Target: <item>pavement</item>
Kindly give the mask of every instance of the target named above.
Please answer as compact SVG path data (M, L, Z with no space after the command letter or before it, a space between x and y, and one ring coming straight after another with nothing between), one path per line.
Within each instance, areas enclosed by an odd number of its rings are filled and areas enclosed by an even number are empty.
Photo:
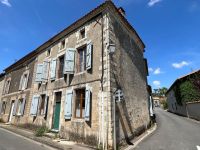
M33 132L32 132L29 130L18 128L14 126L10 125L0 124L0 150L44 150L83 150L94 149L86 145L60 139L55 140L48 137L36 137Z
M132 149L137 150L200 150L200 122L184 117L173 114L158 108L155 109L157 125L157 130L151 134L151 135L146 138L134 148Z

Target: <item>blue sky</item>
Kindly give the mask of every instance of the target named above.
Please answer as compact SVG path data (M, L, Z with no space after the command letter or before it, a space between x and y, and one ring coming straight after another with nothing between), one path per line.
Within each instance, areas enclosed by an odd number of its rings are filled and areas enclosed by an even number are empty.
M169 87L174 81L177 78L192 71L200 68L200 0L112 0L117 6L121 6L125 9L127 18L136 30L146 45L145 57L148 59L150 76L148 77L150 86L151 84L153 88L163 87L164 86ZM39 46L51 37L72 23L103 2L103 0L40 0L0 0L0 73L7 67L25 55Z

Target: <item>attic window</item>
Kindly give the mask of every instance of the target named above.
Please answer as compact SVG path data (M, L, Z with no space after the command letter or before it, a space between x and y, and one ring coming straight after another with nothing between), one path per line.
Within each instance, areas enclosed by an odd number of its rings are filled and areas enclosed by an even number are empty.
M85 28L81 30L80 29L80 33L81 39L85 38Z
M51 49L49 49L51 48L47 49L46 56L50 56L51 54Z
M65 47L65 40L63 40L62 42L61 40L61 45L60 49L64 49Z

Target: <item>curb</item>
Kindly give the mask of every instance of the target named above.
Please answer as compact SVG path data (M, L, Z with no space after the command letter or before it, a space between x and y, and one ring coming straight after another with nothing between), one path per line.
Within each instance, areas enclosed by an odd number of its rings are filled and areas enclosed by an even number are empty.
M145 139L151 135L157 128L157 124L155 123L153 127L148 130L143 134L139 137L138 138L134 143L134 145L131 145L125 148L124 150L128 150L136 148L136 146L140 143Z

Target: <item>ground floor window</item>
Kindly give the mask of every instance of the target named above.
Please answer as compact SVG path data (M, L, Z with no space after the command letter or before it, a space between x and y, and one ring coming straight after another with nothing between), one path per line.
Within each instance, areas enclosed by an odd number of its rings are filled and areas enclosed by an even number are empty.
M37 113L40 115L44 115L45 113L45 108L46 106L45 105L46 101L45 103L46 97L46 95L41 95L40 98L39 112Z
M6 102L4 100L2 103L2 108L0 114L5 114L6 108Z
M23 99L19 99L18 102L17 110L17 114L18 116L22 115L23 103Z
M75 101L76 99L75 112L75 117L78 118L84 118L85 108L85 88L83 89L77 89L76 92L76 98Z

